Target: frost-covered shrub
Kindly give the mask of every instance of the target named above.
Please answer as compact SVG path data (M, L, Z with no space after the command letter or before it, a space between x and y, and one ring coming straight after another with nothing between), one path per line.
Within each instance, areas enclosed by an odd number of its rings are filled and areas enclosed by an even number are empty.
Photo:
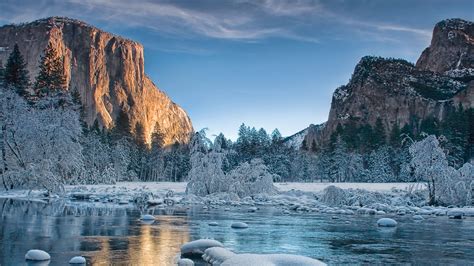
M331 186L326 187L323 191L322 196L321 194L320 200L327 205L332 206L339 206L346 205L348 200L349 194L346 190L336 187L331 185Z
M261 159L254 159L249 163L246 162L241 164L235 169L230 172L229 176L231 181L230 192L236 193L239 197L243 197L261 194L273 194L277 191L273 184L273 179L278 177L270 173L265 165Z

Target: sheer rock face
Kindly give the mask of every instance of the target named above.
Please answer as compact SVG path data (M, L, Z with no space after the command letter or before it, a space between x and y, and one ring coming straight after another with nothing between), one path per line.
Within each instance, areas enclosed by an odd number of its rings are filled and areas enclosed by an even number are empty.
M388 132L397 124L401 127L410 123L414 116L420 121L431 116L443 121L447 112L461 104L465 108L474 108L474 51L472 47L474 37L472 27L473 23L456 19L443 21L436 25L431 46L425 50L415 66L403 60L368 57L363 57L356 67L349 83L336 89L333 95L328 121L316 130L309 130L305 138L305 142L309 148L313 141L319 146L327 143L338 124L345 125L350 119L359 124L369 124L373 126L379 117L382 121L384 127Z
M416 64L417 68L425 70L428 70L439 73L443 73L450 70L457 69L474 69L474 23L472 22L459 19L447 19L436 24L436 25L433 31L433 35L430 47L426 48L421 55Z
M97 121L101 127L111 129L114 125L119 113L122 109L127 115L133 135L138 125L142 125L144 136L140 136L150 144L152 133L159 132L162 136L165 144L169 145L176 142L187 143L193 130L190 119L183 109L170 100L168 96L157 88L144 72L144 64L143 45L100 30L83 22L65 18L52 17L21 25L9 25L0 27L0 60L6 61L15 43L19 45L20 50L25 58L32 83L39 70L39 60L46 46L51 43L60 51L64 59L65 71L70 90L77 90L80 95L84 110L84 120L90 126Z

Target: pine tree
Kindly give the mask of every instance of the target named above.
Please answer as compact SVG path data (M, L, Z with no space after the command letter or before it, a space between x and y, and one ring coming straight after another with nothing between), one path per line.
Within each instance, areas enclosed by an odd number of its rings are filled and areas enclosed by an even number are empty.
M279 143L282 139L282 136L278 129L277 128L273 130L271 134L272 143L275 144Z
M306 138L304 138L301 145L301 149L307 151L308 149Z
M28 94L29 81L28 72L26 68L26 64L17 44L15 44L14 48L8 59L7 63L5 67L5 73L4 75L5 85L14 87L20 95L24 96Z
M401 137L401 130L398 123L396 123L393 127L390 134L390 144L395 147L400 147L402 138Z
M315 140L313 138L311 145L311 152L315 153L318 152L318 148Z
M4 84L5 70L4 65L3 67L3 63L0 59L0 86Z
M374 128L373 133L373 135L371 139L371 143L373 146L373 148L377 148L385 144L386 141L385 130L383 123L381 118L377 118Z
M67 84L65 75L64 71L64 67L63 58L59 54L57 50L52 46L52 43L49 43L42 56L40 62L40 70L37 77L36 76L35 90L38 95L42 96L54 94L61 92L67 89Z

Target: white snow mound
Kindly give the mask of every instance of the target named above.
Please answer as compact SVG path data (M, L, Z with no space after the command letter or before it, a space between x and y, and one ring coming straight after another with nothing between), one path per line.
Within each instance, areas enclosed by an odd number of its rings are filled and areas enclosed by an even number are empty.
M397 226L397 222L393 219L389 218L382 218L377 221L377 225L383 227L393 227Z
M219 247L214 247L206 249L204 254L202 257L205 261L212 265L219 265L221 264L228 259L235 255L233 252L225 248Z
M248 224L247 224L243 222L235 222L231 224L231 228L239 229L243 229L248 228Z
M50 255L46 252L42 250L34 249L30 250L25 254L25 259L28 260L37 261L41 261L50 260L51 259Z
M448 210L447 215L449 218L456 219L462 219L464 215L464 211L461 209L450 209L452 210Z
M295 266L321 266L326 264L318 260L307 257L295 255L281 254L236 254L222 263L221 266L241 266L256 265L257 261L259 266L286 266L290 265Z
M222 243L216 240L208 239L200 239L198 240L192 241L185 244L181 246L181 252L182 256L203 255L205 250L212 247L223 247Z
M80 256L76 256L72 258L71 259L69 262L69 264L86 264L86 259L84 257Z
M145 214L147 215L142 215L140 219L142 220L146 220L150 221L151 220L155 220L155 217L153 215Z
M177 263L178 266L193 266L195 265L193 261L189 259L185 258L183 259L179 259Z

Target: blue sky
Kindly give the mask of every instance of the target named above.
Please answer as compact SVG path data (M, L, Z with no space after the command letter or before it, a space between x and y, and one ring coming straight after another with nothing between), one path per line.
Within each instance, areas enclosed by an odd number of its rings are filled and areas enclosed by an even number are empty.
M278 127L283 135L290 135L310 125L323 122L327 119L332 93L336 87L347 83L355 65L363 55L403 58L415 63L422 50L429 45L432 29L435 23L446 18L474 19L474 0L428 1L361 0L357 1L334 0L330 1L282 0L190 0L186 1L70 0L53 1L31 0L1 0L0 5L0 24L26 22L50 16L66 16L83 20L100 28L141 42L145 48L145 70L155 83L188 112L196 129L207 127L210 135L222 132L227 136L235 139L239 125L244 122L248 125L263 127L269 132Z

